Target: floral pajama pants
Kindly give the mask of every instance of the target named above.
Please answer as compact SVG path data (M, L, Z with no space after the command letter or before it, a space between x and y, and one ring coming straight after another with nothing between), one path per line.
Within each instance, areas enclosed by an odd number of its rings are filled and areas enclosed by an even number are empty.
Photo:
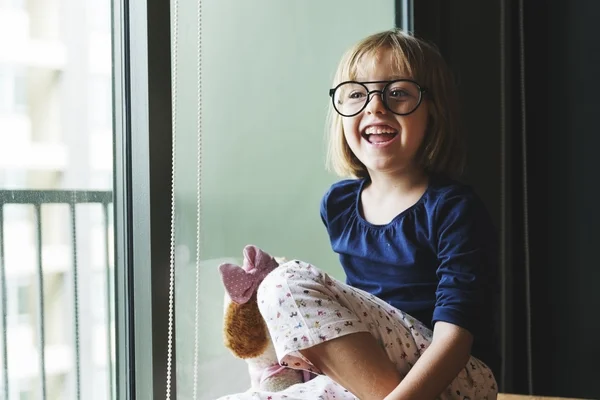
M340 336L360 332L370 332L381 345L402 376L406 375L431 342L432 332L424 324L367 292L349 286L329 276L312 265L299 261L289 261L270 273L261 284L257 292L259 308L268 326L281 365L321 373L299 351ZM244 400L248 399L275 400L302 400L357 399L350 392L324 375L320 375L308 382L295 385L283 391L274 393L252 391L221 397L221 400ZM497 399L497 385L492 373L484 363L472 356L466 366L439 398L443 400L472 400Z

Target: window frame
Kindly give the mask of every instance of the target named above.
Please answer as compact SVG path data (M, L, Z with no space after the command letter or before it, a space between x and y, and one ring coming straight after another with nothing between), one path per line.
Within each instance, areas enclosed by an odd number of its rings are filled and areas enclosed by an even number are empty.
M113 88L114 113L113 124L114 139L115 294L116 356L116 399L164 399L166 394L170 242L171 150L171 91L170 2L161 0L113 0L112 16ZM171 365L170 398L176 398L176 356L173 342Z
M414 0L395 0L395 25L396 27L408 32L414 32Z

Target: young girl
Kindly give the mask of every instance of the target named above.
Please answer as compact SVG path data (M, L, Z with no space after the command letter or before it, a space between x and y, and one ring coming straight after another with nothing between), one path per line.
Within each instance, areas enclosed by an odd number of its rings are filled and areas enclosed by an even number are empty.
M329 234L333 250L338 253L347 278L347 284L337 281L315 267L302 262L287 262L267 276L258 290L258 303L271 335L281 364L318 373L317 378L279 393L255 393L233 396L229 398L290 399L449 399L494 399L498 395L494 374L499 368L496 337L497 275L497 244L495 231L484 206L473 190L452 179L460 172L464 159L461 136L457 126L457 98L452 77L439 53L429 44L396 29L368 36L348 51L339 64L331 94L329 164L340 175L353 177L333 184L322 199L321 216Z

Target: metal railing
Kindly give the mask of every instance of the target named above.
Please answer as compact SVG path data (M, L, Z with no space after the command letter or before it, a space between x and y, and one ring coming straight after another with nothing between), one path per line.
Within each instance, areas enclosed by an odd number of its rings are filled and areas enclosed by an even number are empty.
M42 205L55 204L68 205L70 214L71 234L71 239L73 311L74 363L75 386L76 399L81 400L81 368L79 291L78 272L76 206L80 204L99 204L102 208L105 243L104 247L105 257L107 316L106 330L108 380L110 399L114 392L113 383L114 379L112 366L112 340L114 336L111 325L113 311L111 303L112 294L110 262L110 243L109 206L113 201L112 191L73 191L51 190L0 190L0 286L1 294L0 305L2 328L0 339L4 357L2 368L3 398L9 399L10 390L8 356L9 352L7 336L7 281L5 259L5 239L4 206L8 204L33 205L35 220L35 238L37 286L40 291L38 295L38 331L39 365L41 399L47 399L45 340L46 336L44 308L44 261L42 255Z

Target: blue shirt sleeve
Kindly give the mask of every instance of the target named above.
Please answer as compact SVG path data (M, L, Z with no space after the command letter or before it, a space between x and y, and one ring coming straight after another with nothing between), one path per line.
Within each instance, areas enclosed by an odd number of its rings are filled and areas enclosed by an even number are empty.
M330 190L328 190L322 198L321 200L320 207L320 211L321 219L326 228L328 227L327 220L327 200L329 196L330 192Z
M337 230L335 221L331 220L334 219L339 218L340 211L344 211L352 207L356 200L357 190L361 182L356 179L347 179L332 184L322 198L320 206L320 213L322 221L330 234L332 229Z
M497 263L497 245L495 229L484 205L475 194L461 192L447 195L439 200L434 217L436 227L438 268L437 275L439 281L436 293L436 301L432 322L443 321L460 326L477 335L478 320L486 313L493 312L489 308L491 296L495 295L494 286Z

